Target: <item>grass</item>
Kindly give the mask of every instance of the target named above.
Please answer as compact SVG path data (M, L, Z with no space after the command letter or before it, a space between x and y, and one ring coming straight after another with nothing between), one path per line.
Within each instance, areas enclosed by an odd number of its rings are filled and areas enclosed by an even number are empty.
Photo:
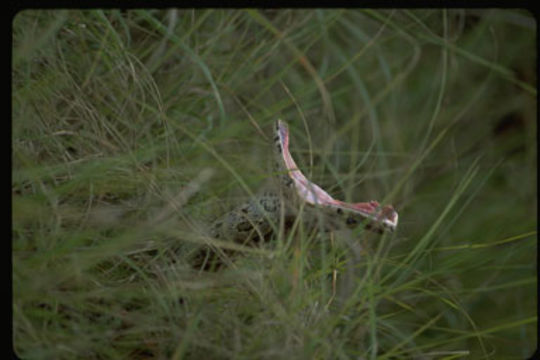
M298 359L524 359L537 349L536 243L537 225L536 23L532 15L522 10L200 10L23 11L13 19L12 118L12 214L13 348L24 359L122 358L219 359L293 358ZM381 236L365 232L325 234L305 231L299 222L297 230L255 248L214 241L216 250L234 247L238 254L226 270L206 273L190 266L189 258L207 241L206 230L212 219L254 195L272 173L268 169L272 124L278 117L290 123L293 153L304 172L334 196L349 201L377 200L394 205L401 216L397 232ZM344 244L349 238L363 245L362 259L355 264L355 278L346 280L345 272L352 264Z

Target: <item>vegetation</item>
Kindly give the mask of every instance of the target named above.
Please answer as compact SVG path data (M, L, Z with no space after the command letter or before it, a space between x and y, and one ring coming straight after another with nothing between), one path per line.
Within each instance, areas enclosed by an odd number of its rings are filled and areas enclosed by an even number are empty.
M524 359L536 349L537 108L536 99L536 23L532 15L523 10L262 10L261 9L23 11L13 19L12 98L12 224L13 348L22 359L124 358L217 359ZM397 232L381 236L359 229L352 233L327 234L304 231L302 226L256 247L238 246L227 268L209 273L193 267L189 260L209 239L205 237L209 221L252 196L272 174L268 167L272 124L278 117L290 123L293 153L303 171L335 197L351 201L375 200L395 206L401 217ZM364 247L361 260L353 264L342 241L350 236ZM342 282L346 267L356 266L352 285ZM217 251L231 247L228 242L211 242ZM348 297L337 299L343 290L349 291Z

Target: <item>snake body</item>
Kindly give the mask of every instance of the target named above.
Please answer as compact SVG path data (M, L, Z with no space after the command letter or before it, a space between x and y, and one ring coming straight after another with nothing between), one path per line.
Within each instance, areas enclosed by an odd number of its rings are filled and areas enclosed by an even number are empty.
M306 217L311 224L316 226L319 219L323 219L322 225L325 231L331 231L343 228L354 228L362 224L368 229L377 232L392 231L396 228L398 220L398 214L391 205L382 207L375 201L356 203L348 203L335 199L317 185L307 179L297 166L289 151L289 132L287 124L280 120L275 122L273 144L274 164L277 174L274 180L274 189L265 191L214 221L210 229L210 235L215 238L229 239L238 242L245 242L255 237L264 238L278 228L282 215L285 223L292 223L298 214L298 209L303 205Z

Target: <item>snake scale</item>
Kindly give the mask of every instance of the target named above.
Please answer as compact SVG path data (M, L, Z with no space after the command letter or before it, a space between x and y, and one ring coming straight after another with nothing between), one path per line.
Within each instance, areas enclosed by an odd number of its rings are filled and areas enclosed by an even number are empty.
M394 231L398 222L398 214L391 205L382 206L376 201L349 203L335 199L317 185L306 178L297 166L289 151L289 131L288 126L283 120L276 120L274 130L273 147L276 176L273 180L273 190L267 190L215 220L210 229L210 235L215 238L233 240L237 242L245 243L256 237L265 238L279 227L280 220L284 220L285 224L294 222L298 214L298 209L303 207L304 211L303 219L307 219L308 226L322 226L322 230L329 231L360 226L375 232Z

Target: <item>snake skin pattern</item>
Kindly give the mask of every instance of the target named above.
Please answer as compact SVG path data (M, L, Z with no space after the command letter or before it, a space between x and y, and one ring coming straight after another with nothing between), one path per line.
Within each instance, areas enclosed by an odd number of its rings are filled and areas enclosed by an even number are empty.
M211 236L218 239L227 239L242 243L247 242L254 238L264 238L277 229L282 212L285 223L290 223L297 216L299 206L304 203L304 215L305 223L309 226L322 225L322 230L329 231L345 227L354 228L362 224L368 229L380 233L386 230L393 231L397 224L398 215L392 206L388 205L382 208L376 201L350 204L334 199L317 185L307 180L297 167L288 150L289 136L287 124L278 119L275 124L273 144L274 159L273 163L276 174L274 184L274 190L263 192L246 203L242 204L216 220L212 225L210 231ZM324 220L321 225L320 219Z

